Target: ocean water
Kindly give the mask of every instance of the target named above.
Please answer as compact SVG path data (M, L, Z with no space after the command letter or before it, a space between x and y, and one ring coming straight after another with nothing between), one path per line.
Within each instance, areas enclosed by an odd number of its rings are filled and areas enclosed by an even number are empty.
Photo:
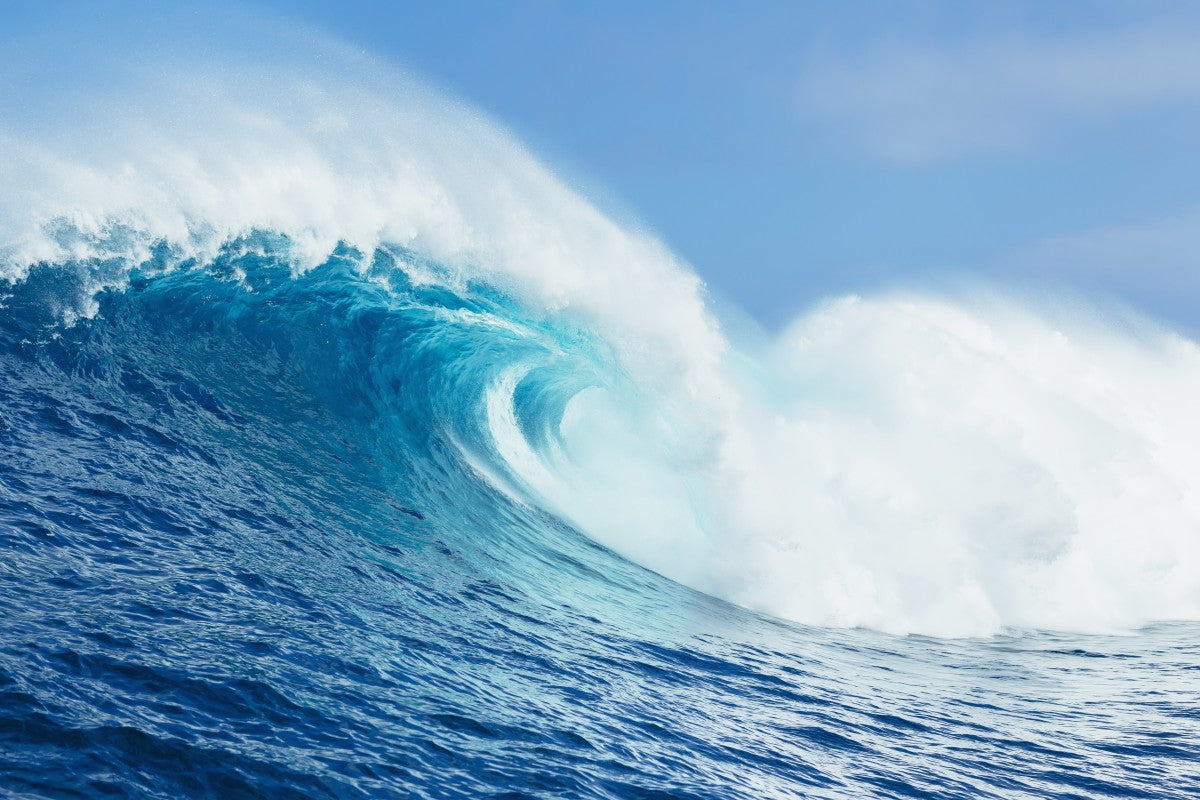
M966 297L917 293L827 299L775 336L734 335L711 310L699 278L648 233L613 221L561 183L492 122L377 66L328 52L313 71L254 54L251 65L173 56L99 69L89 98L114 112L85 128L5 99L0 217L0 797L1194 798L1200 795L1200 445L1200 346L1142 318L1073 301L1054 306L989 289Z
M535 430L586 369L537 330L506 327L520 313L494 292L414 288L390 255L379 253L364 277L359 254L342 254L295 279L265 247L196 269L131 278L126 289L102 293L94 317L65 328L49 310L69 281L63 269L42 266L7 291L0 349L3 548L0 671L0 767L6 796L519 797L1196 797L1200 783L1200 627L1182 622L1111 636L1021 632L957 640L811 627L760 615L682 587L623 559L552 515L515 501L483 479L458 447L486 440L486 389L493 374L515 360L542 357L546 374L516 392Z

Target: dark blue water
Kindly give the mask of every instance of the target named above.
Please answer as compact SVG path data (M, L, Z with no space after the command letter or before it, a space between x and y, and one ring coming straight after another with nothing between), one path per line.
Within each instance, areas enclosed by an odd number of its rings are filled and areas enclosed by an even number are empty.
M538 363L517 391L518 415L531 440L552 427L566 400L605 368L605 354L585 334L524 316L517 302L483 285L460 291L413 286L385 251L367 260L347 251L299 278L267 246L165 273L149 264L122 286L101 292L92 316L65 324L92 292L82 279L105 265L44 265L5 289L0 323L0 794L6 797L853 798L1200 798L1200 626L1160 625L1124 637L1015 632L987 640L946 640L808 628L764 617L687 590L616 556L551 516L498 494L463 454L489 458L483 392L497 373L517 361Z

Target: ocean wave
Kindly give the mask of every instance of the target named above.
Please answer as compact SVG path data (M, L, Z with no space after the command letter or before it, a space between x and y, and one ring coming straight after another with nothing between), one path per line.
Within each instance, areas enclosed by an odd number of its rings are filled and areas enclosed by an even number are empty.
M951 636L985 635L1013 627L1090 631L1134 628L1153 621L1200 618L1200 509L1195 451L1200 429L1188 400L1200 391L1200 348L1176 333L1079 306L1064 310L993 292L956 297L928 292L826 300L765 343L732 342L706 302L702 281L650 234L615 222L560 182L497 125L408 79L344 53L326 53L318 69L289 61L246 68L235 55L178 54L151 78L118 62L94 75L88 125L67 125L59 108L12 110L0 139L7 156L0 164L0 249L9 314L28 341L94 325L120 335L103 317L113 298L166 290L197 319L224 320L222 330L268 338L275 354L287 350L311 400L370 418L375 445L405 482L450 496L499 493L539 520L548 514L648 570L743 606L803 623ZM542 523L528 528L552 550L562 530ZM317 332L318 308L354 309ZM264 327L249 333L236 322L251 307Z

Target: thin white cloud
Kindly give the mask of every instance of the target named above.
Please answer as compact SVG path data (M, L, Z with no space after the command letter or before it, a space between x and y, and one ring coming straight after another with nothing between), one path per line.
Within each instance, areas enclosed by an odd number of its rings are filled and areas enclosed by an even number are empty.
M1011 150L1027 146L1077 123L1106 119L1134 111L1200 100L1200 28L1191 23L1096 34L1038 38L996 38L944 46L926 46L897 42L877 45L853 58L843 55L814 61L801 77L801 102L803 113L830 124L876 155L891 160L915 162L952 158L975 152Z
M1172 301L1174 305L1186 299L1200 302L1200 206L1172 215L1134 223L1097 228L1077 233L1040 240L1003 260L1016 271L1098 287L1128 295Z

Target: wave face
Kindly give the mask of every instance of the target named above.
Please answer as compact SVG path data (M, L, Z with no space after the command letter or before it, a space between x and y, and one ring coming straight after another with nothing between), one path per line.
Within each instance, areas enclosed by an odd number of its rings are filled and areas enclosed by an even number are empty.
M1193 621L1200 617L1200 426L1189 401L1200 393L1200 348L1149 323L980 295L965 301L919 295L835 299L802 316L771 342L732 343L706 305L701 282L650 235L613 223L477 114L343 53L327 52L318 70L291 63L209 63L175 52L180 75L111 62L86 101L110 112L98 131L10 97L0 170L0 517L3 534L0 669L0 794L27 795L243 796L974 797L1195 796L1199 731L1188 673L1200 667Z

